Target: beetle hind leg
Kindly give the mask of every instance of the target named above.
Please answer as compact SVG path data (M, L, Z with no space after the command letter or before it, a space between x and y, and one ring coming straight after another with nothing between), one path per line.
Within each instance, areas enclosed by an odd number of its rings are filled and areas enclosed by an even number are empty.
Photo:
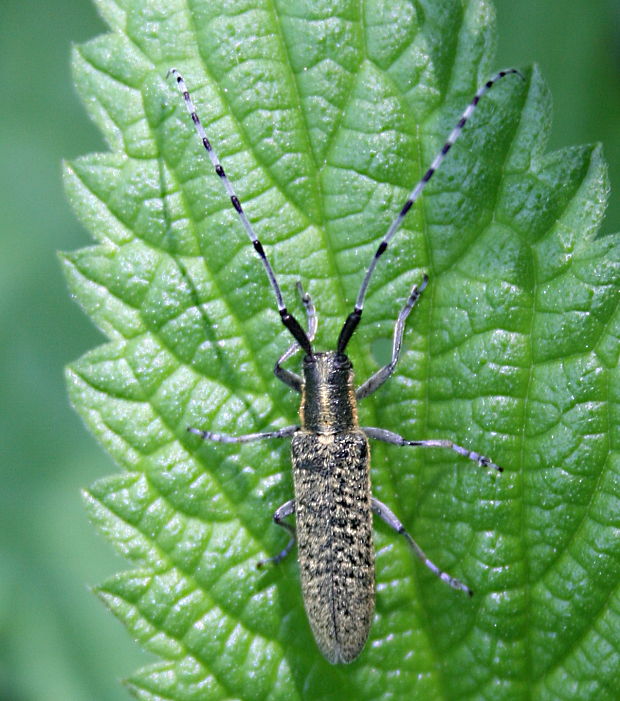
M387 506L377 499L372 496L371 500L373 512L378 515L381 519L399 534L405 537L410 547L416 555L423 563L429 569L444 582L456 590L463 591L471 597L474 592L464 583L438 568L426 555L395 515Z
M296 542L296 532L294 526L281 520L291 515L295 512L295 500L289 500L277 509L273 515L273 519L276 524L288 531L290 535L290 539L286 546L279 553L272 557L257 562L257 568L261 568L268 563L279 564L290 552Z

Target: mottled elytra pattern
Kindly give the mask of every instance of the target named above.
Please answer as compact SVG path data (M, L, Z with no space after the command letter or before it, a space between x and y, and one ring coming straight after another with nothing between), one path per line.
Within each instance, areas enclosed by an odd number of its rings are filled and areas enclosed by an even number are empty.
M307 333L286 308L275 273L205 132L184 81L174 68L174 76L201 141L264 267L275 296L281 320L295 340L274 365L275 376L301 395L300 414L301 424L272 431L235 436L192 428L187 429L204 439L227 443L240 443L271 438L291 438L295 497L276 510L273 520L291 533L291 540L279 554L257 564L282 561L297 540L304 605L319 649L330 663L349 663L359 655L369 634L375 597L372 513L376 514L406 539L413 552L431 571L453 588L471 595L469 587L437 567L425 554L391 510L371 495L369 438L400 446L449 449L479 465L501 472L501 468L477 451L460 446L447 439L408 439L383 428L359 427L356 403L381 387L392 374L399 358L406 320L428 283L426 274L419 286L414 286L396 321L391 360L355 390L352 365L344 350L361 319L366 292L379 259L385 252L408 212L443 161L482 97L497 81L510 74L521 75L514 69L499 72L478 90L428 169L412 191L380 242L361 283L354 307L342 327L335 351L316 352L312 345L316 328L316 317L312 301L298 285L307 318ZM303 349L302 376L282 367L282 362ZM294 513L296 517L296 528L283 520Z
M358 656L366 642L374 609L374 550L372 540L372 521L368 440L362 430L349 431L330 435L301 430L292 438L292 455L295 496L296 525L301 582L305 608L317 643L326 659L333 663L350 662Z

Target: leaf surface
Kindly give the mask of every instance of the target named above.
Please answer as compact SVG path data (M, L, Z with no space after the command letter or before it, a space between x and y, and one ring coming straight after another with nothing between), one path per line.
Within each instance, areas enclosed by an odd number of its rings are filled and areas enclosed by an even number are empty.
M367 647L355 664L332 667L320 657L305 618L294 557L274 569L256 571L255 562L280 550L286 538L270 521L274 509L293 496L286 442L266 441L236 447L204 442L186 432L187 425L236 435L295 424L298 398L272 376L273 364L289 343L263 270L204 152L168 70L175 66L184 76L203 123L274 266L288 306L303 319L293 284L301 278L320 312L317 348L332 348L378 242L480 84L493 73L494 13L487 1L312 2L97 0L111 32L75 49L74 66L78 91L111 150L66 164L69 201L96 241L93 246L62 257L71 292L109 340L67 369L70 398L90 429L123 470L94 484L84 495L92 521L134 567L100 585L98 594L141 644L163 660L138 672L126 683L140 699L490 698L616 698L620 661L619 421L619 237L597 237L607 194L605 166L598 147L576 147L545 154L551 101L539 73L504 79L484 100L378 267L369 290L362 323L349 348L360 383L388 360L395 319L411 287L428 271L431 283L410 318L397 374L360 407L361 425L382 426L411 438L449 438L491 457L506 469L497 479L451 453L373 445L373 493L391 507L433 560L476 590L471 601L451 590L412 558L403 540L377 523L377 611Z

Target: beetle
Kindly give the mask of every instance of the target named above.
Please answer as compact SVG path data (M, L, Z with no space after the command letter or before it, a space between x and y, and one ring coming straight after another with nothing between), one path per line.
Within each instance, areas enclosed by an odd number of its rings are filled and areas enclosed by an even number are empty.
M359 656L368 637L375 605L374 550L372 538L372 514L376 514L407 541L414 553L429 569L450 586L471 596L473 592L467 585L438 568L425 554L392 511L371 494L369 438L400 446L437 447L450 449L486 468L501 472L502 468L483 455L446 440L410 440L383 428L360 427L356 404L380 388L393 373L399 358L406 320L429 282L427 276L413 288L398 315L394 331L391 361L355 389L353 367L345 351L361 319L367 290L377 264L411 208L443 161L482 97L497 81L512 73L524 78L516 69L502 70L480 87L429 167L414 188L379 244L362 281L353 310L342 325L335 351L318 352L312 347L318 319L311 299L298 282L298 289L305 309L307 325L306 331L284 303L280 287L265 251L250 222L206 134L184 80L175 68L168 73L173 75L199 137L264 268L274 293L281 321L295 341L276 362L274 372L277 378L301 395L300 424L271 431L234 436L189 427L188 431L206 440L227 443L240 443L273 438L291 438L294 497L275 511L274 522L289 532L290 538L285 548L275 556L257 564L279 563L297 543L304 606L317 644L325 658L333 664L351 662ZM301 376L283 367L283 362L300 350L304 353ZM295 528L283 519L295 515Z

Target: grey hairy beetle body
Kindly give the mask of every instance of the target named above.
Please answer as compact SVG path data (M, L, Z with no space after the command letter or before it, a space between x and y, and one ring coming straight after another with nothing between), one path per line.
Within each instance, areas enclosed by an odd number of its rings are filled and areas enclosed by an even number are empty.
M455 589L472 594L468 586L438 568L424 553L391 510L371 494L369 438L401 446L436 447L449 449L483 466L501 472L501 468L482 455L445 439L411 440L385 429L358 426L357 402L373 393L392 375L399 357L406 320L429 281L426 274L419 286L414 286L396 321L391 361L356 389L353 383L353 367L344 350L361 320L367 289L379 258L384 254L406 215L444 159L484 94L499 80L510 74L521 75L514 69L500 71L478 90L432 163L411 193L379 244L362 281L353 310L346 319L339 336L335 351L317 352L312 347L317 319L312 301L298 284L307 319L307 332L287 309L275 273L205 132L182 76L174 68L172 72L199 137L264 267L275 296L281 321L295 340L275 364L275 376L301 395L300 425L272 431L235 436L191 428L187 430L205 439L226 443L241 443L272 438L291 438L295 497L276 510L273 520L288 531L291 537L285 548L275 556L257 564L281 562L297 541L304 604L315 639L325 658L332 663L348 663L357 658L367 640L374 610L375 593L372 518L373 512L405 538L416 556L441 579ZM301 376L283 367L283 362L300 350L304 353ZM295 514L296 528L283 519Z
M358 656L367 638L374 609L374 549L372 539L372 520L370 478L370 449L368 439L358 425L351 364L346 357L333 352L318 354L303 362L304 384L301 407L302 428L292 437L292 458L295 494L295 512L301 583L305 608L318 646L329 662L350 662Z

